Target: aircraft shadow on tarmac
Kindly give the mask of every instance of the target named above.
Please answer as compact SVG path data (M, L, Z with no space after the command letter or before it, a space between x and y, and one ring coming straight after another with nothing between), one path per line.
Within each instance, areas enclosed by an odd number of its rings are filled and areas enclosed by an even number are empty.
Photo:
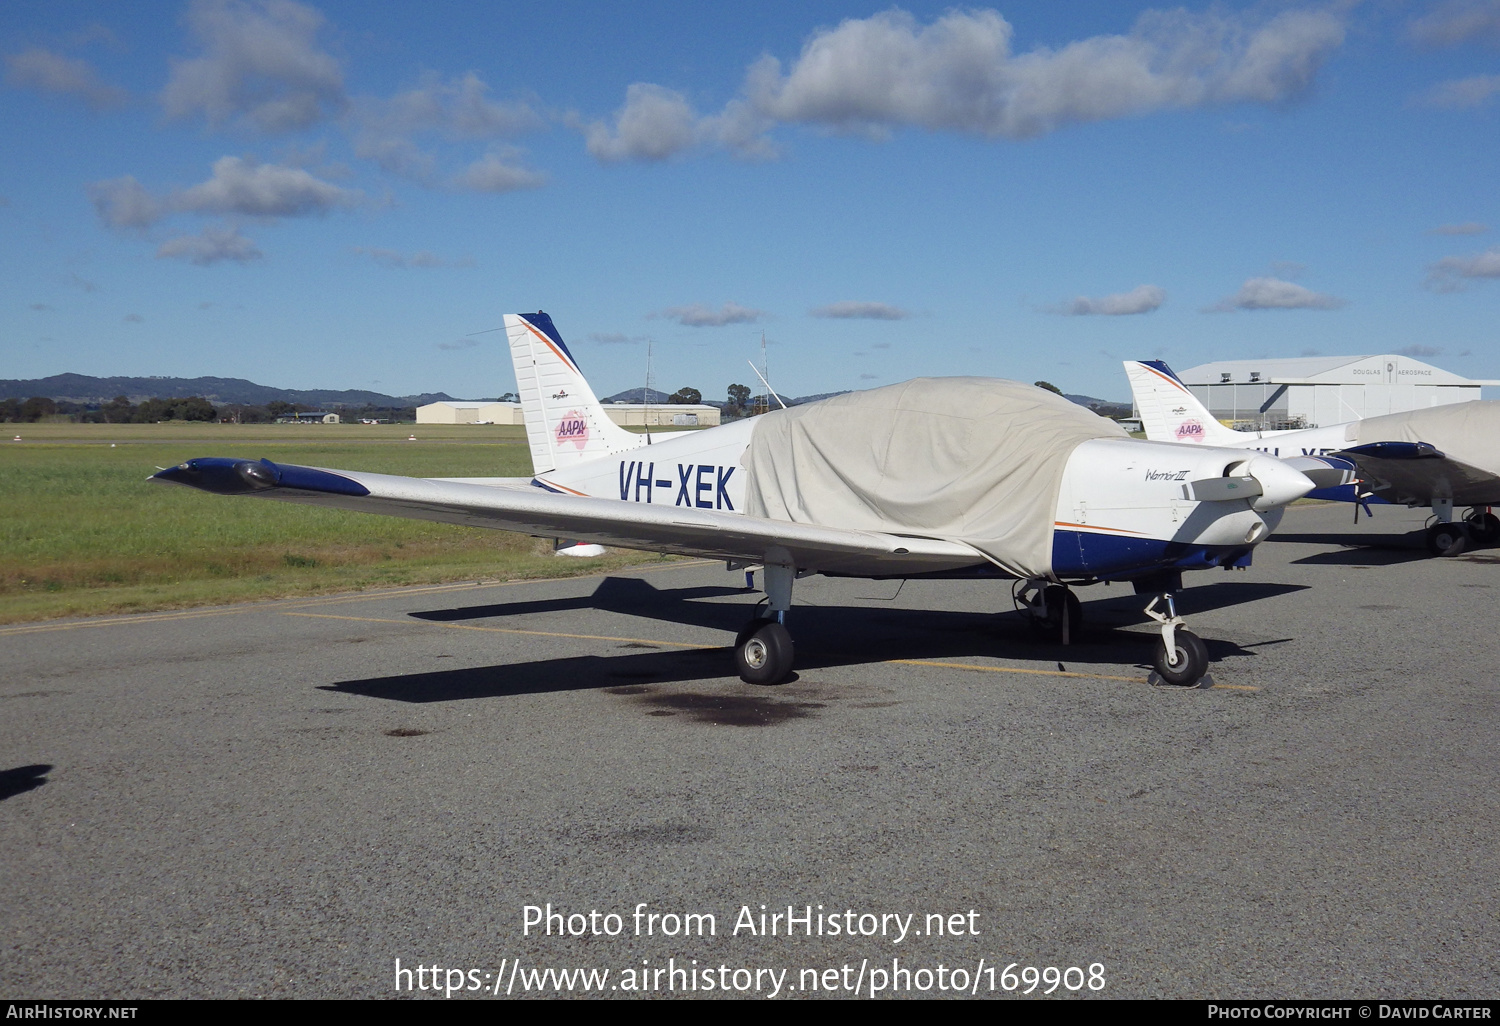
M0 801L2 801L42 786L48 782L46 776L54 767L49 764L34 764L0 771Z
M1345 534L1333 533L1273 534L1267 543L1288 543L1338 547L1332 551L1321 552L1291 561L1299 565L1341 565L1384 566L1434 558L1426 548L1425 531L1420 530L1401 534Z
M790 621L797 644L796 668L804 674L820 669L898 660L951 660L984 656L1038 660L1060 669L1099 664L1147 664L1158 634L1124 629L1145 622L1142 598L1122 590L1084 604L1085 626L1072 645L1065 646L1040 638L1018 614L939 610L895 610L882 607L802 604L794 607ZM725 647L697 649L653 649L645 642L621 642L622 655L565 657L510 664L352 680L321 686L322 690L416 703L566 691L617 688L728 677L735 673L727 637ZM521 614L591 608L735 633L749 617L749 604L701 600L750 594L731 587L659 590L642 579L606 578L592 596L417 612L412 617L437 622L497 620ZM1178 607L1185 614L1250 603L1301 590L1303 586L1225 581L1189 589L1179 594ZM1205 638L1211 660L1255 656L1251 648Z

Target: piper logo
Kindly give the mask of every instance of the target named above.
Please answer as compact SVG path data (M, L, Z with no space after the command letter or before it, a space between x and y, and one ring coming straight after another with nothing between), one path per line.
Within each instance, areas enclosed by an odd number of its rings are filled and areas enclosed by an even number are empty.
M555 439L559 445L570 443L574 444L581 451L589 440L589 429L587 421L583 414L577 410L569 410L558 423L555 429Z
M1189 419L1182 422L1176 429L1175 433L1176 441L1190 443L1200 443L1204 440L1205 434L1204 428L1201 422L1195 419Z

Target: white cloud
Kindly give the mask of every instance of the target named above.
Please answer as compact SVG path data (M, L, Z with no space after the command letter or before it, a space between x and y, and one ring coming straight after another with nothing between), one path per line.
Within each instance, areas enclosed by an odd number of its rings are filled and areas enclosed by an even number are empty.
M810 310L808 315L820 318L851 319L899 320L910 316L908 311L890 304L875 302L840 301Z
M1441 292L1461 291L1469 280L1500 278L1500 248L1493 248L1482 253L1465 256L1454 256L1446 257L1430 267L1425 284L1428 288Z
M545 184L546 179L544 175L507 162L503 153L492 152L472 163L453 180L453 187L468 191L492 193L504 193L519 190L537 188Z
M416 87L383 100L364 98L357 102L355 116L362 128L384 134L410 135L430 132L452 139L489 139L517 133L539 127L541 120L529 104L521 101L496 101L489 98L489 86L474 71L445 80L433 73L425 74Z
M672 308L662 311L662 315L685 326L697 327L712 326L716 327L740 323L753 323L765 316L763 311L744 307L732 302L727 302L718 310L713 310L700 304Z
M454 260L448 260L428 251L417 251L409 255L394 250L376 247L365 247L355 246L352 251L357 255L367 255L380 266L393 269L403 269L408 267L428 269L433 268L468 267L474 266L474 259L468 255Z
M1227 312L1235 310L1298 309L1337 309L1347 305L1347 301L1330 295L1318 293L1291 282L1269 277L1247 279L1237 294L1225 298L1206 308L1204 312Z
M145 229L158 221L168 213L167 205L154 197L131 175L120 178L93 183L87 187L87 192L100 217L108 227L124 229Z
M162 242L155 255L160 259L184 259L200 266L206 266L226 260L242 263L261 258L263 254L252 241L241 234L237 228L218 226L207 226L199 235L179 235Z
M206 181L174 195L170 201L172 208L197 213L232 214L265 218L306 216L325 213L337 207L354 205L363 197L358 191L344 189L319 179L303 169L271 164L259 164L243 158L227 156L214 162L212 176Z
M588 151L597 159L608 162L630 160L661 161L689 148L698 141L698 117L682 94L661 86L645 83L634 83L627 88L625 105L614 115L613 128L600 121L589 124L584 130Z
M425 75L418 86L387 99L363 98L356 101L353 122L356 155L374 161L390 172L431 187L436 181L436 157L419 148L412 137L431 134L451 141L473 139L496 139L540 127L542 121L530 105L522 101L494 101L489 96L489 86L473 71L444 80L435 74Z
M1145 12L1128 35L1091 37L1054 50L1042 48L1020 55L1011 54L1012 26L994 10L950 11L925 27L904 11L892 10L816 32L786 73L775 57L764 57L748 71L744 92L759 111L772 119L875 134L906 126L1015 138L1045 134L1063 125L1218 103L1284 101L1306 90L1324 58L1344 40L1343 22L1328 11L1289 10L1260 23L1221 13Z
M1489 225L1477 222L1458 223L1441 225L1429 230L1426 234L1450 236L1462 236L1482 234L1489 230Z
M1466 78L1440 82L1412 100L1413 105L1447 109L1457 109L1475 107L1484 103L1500 92L1500 75L1479 75Z
M700 144L717 144L742 159L755 160L772 159L780 154L776 146L765 134L775 123L743 98L732 99L719 114L700 116L681 93L650 83L634 83L627 88L625 104L614 114L612 125L600 120L585 125L575 114L567 119L571 126L583 132L589 153L602 162L642 161L651 162L663 161Z
M1473 40L1483 40L1500 44L1500 0L1445 0L1427 14L1412 21L1407 28L1411 38L1420 45L1431 47L1453 45Z
M184 118L201 114L215 127L240 119L265 133L301 130L343 110L347 104L340 61L318 47L316 37L325 20L318 11L289 0L194 0L185 17L189 28L203 52L201 57L173 60L170 78L160 97L168 117Z
M77 96L95 111L121 106L129 97L124 90L104 83L90 64L80 59L68 58L40 48L34 48L6 58L8 83L14 86L30 88L45 92Z
M1097 298L1079 296L1071 301L1051 308L1049 312L1072 316L1102 315L1107 316L1119 316L1149 313L1157 309L1166 301L1166 291L1155 285L1143 284L1128 292L1108 295Z

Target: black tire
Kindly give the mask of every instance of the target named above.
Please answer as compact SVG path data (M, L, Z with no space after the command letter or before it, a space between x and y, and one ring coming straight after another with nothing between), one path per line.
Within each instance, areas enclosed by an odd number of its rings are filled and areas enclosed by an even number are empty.
M1153 659L1154 670L1164 682L1177 686L1190 687L1197 685L1207 672L1208 658L1206 647L1200 638L1191 632L1178 627L1174 632L1174 650L1170 662L1163 638L1158 638Z
M743 646L748 639L765 625L775 621L771 618L765 617L756 617L745 624L738 633L735 643L736 650Z
M764 685L780 683L790 674L794 656L793 641L783 625L775 621L761 621L758 626L736 645L735 653L736 665L741 679L750 684Z
M1488 545L1500 540L1500 518L1490 512L1473 514L1465 522L1475 543Z
M1038 618L1035 622L1049 640L1060 643L1064 640L1063 627L1065 615L1068 626L1068 641L1073 642L1080 640L1083 618L1080 601L1070 589L1056 585L1046 587L1044 592L1047 614L1045 618Z
M1430 552L1437 556L1457 556L1467 548L1469 539L1464 525L1457 522L1435 524L1427 530L1426 543Z

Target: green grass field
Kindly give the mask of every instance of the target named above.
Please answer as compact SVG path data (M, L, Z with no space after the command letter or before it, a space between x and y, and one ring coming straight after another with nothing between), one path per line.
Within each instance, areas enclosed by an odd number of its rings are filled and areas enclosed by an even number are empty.
M660 558L620 549L596 560L556 558L548 541L500 532L202 493L147 482L153 471L195 456L242 456L290 463L415 476L526 476L532 471L523 428L494 426L234 425L165 423L150 425L8 424L0 448L0 622L169 608L374 587L471 579L510 579L586 573Z

